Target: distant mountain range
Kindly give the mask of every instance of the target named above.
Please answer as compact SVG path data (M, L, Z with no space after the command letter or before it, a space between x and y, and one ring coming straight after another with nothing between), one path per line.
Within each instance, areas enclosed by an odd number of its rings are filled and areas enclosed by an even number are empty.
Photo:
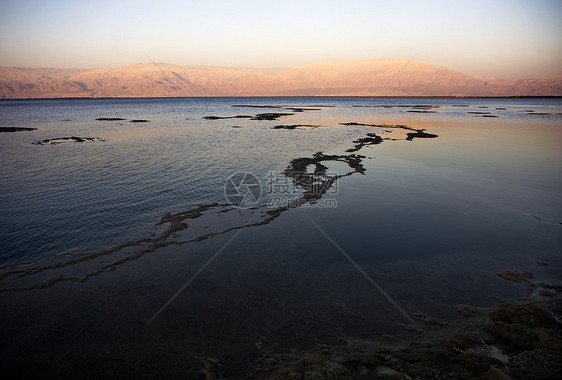
M194 96L411 96L562 96L562 76L539 78L513 79L485 79L473 77L442 67L437 67L423 62L384 58L364 60L314 64L292 68L234 68L199 66L181 66L164 63L144 63L115 68L99 69L59 69L35 68L0 67L0 98L114 97L171 97Z

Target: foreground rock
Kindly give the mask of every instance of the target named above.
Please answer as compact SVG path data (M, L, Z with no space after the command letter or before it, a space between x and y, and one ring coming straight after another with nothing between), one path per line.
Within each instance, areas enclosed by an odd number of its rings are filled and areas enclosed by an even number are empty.
M444 321L422 315L426 321L423 326L406 326L410 329L401 335L373 340L342 338L342 346L320 345L308 351L291 350L287 353L277 353L261 341L255 345L264 355L252 364L243 378L262 379L458 379L516 379L557 378L562 372L562 310L560 286L548 285L549 290L559 289L547 297L540 297L503 301L495 308L484 309L461 305L457 307L467 319ZM206 363L205 372L208 378L214 378L220 367ZM543 285L531 283L535 288Z

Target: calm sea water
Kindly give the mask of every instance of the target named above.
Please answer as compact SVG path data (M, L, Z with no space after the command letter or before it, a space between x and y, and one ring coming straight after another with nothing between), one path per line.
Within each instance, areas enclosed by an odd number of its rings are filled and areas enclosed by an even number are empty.
M213 202L226 203L224 184L234 172L252 173L265 185L270 175L282 173L294 157L310 157L317 151L341 155L374 128L340 123L401 124L439 134L439 138L404 141L404 135L376 130L384 137L399 138L361 149L366 172L339 179L330 197L335 203L291 210L269 224L247 228L229 242L237 230L195 243L166 246L80 282L62 282L39 289L0 293L4 366L13 370L32 362L31 375L44 366L64 377L86 372L89 378L105 371L132 376L198 374L198 355L218 357L233 375L258 355L254 344L261 336L280 349L311 346L316 341L332 341L338 336L375 336L396 330L396 324L408 322L356 269L323 234L327 234L388 292L408 314L417 311L454 318L454 303L492 304L492 296L521 296L522 288L499 279L494 273L507 269L530 270L546 281L561 280L562 224L562 102L558 99L331 98L182 98L160 99L19 100L0 101L0 127L32 127L38 130L0 134L0 267L5 271L33 268L145 238L162 230L156 224L162 216ZM196 219L179 237L211 230L221 223L245 224L248 213ZM146 322L218 251L224 252L147 326ZM243 118L208 120L204 116L254 115L267 112L291 112L295 114L272 121ZM97 137L106 141L36 145L36 141L70 136ZM73 275L73 265L48 271L42 279ZM235 105L306 107L316 109L297 113L286 109L239 107ZM271 128L278 125L306 124L320 127L290 130ZM350 171L345 164L331 162L330 170L341 174ZM2 288L9 288L18 278L3 279ZM104 117L120 117L122 121L97 121ZM545 268L535 265L538 259L550 262ZM113 261L103 256L94 266ZM147 123L131 123L132 119L147 119Z
M402 118L413 115L425 121L446 117L473 118L480 116L466 112L489 112L506 120L535 122L539 119L560 119L560 116L539 116L527 114L528 109L539 113L560 111L558 100L514 100L319 98L220 98L188 99L21 100L0 102L0 126L38 128L33 132L5 133L0 136L2 167L0 174L0 192L3 198L0 234L0 259L3 265L38 259L70 251L86 251L140 238L150 232L155 222L166 213L185 209L190 206L212 202L224 202L224 183L230 175L239 171L253 173L261 178L271 171L280 173L293 158L348 145L354 137L361 136L366 128L341 127L338 123L356 121L375 123L398 114ZM277 111L273 109L235 108L236 104L307 106L328 105L320 111L309 111L281 121L253 121L245 119L205 120L204 115L233 116ZM39 140L70 136L87 136L108 139L104 142L40 146L31 143ZM421 105L441 105L437 114L411 113L412 108L356 107L361 106ZM321 124L329 128L302 131L270 130L274 124ZM124 121L95 121L101 117L118 117L128 119ZM148 123L130 123L131 119L149 119Z

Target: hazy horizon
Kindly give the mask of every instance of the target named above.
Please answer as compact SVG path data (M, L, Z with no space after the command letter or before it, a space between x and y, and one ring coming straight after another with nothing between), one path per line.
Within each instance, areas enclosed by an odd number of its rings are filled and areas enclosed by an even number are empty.
M246 1L241 4L218 0L204 2L186 1L168 1L156 3L145 1L101 1L93 3L77 3L67 0L36 1L28 0L15 2L0 0L0 66L67 68L109 68L153 61L192 66L255 67L293 67L322 62L383 58L414 59L471 75L498 78L521 77L538 77L562 74L562 47L560 43L562 3L555 1L498 1L493 3L460 1L452 4L441 0L428 3L354 0L344 4L334 1L289 1L277 4Z

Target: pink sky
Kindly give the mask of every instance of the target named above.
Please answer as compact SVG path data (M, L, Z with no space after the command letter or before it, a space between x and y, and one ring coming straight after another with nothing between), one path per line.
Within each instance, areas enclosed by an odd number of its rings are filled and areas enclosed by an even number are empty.
M412 57L435 65L448 67L468 74L489 77L539 76L562 74L562 42L561 1L524 1L520 0L476 1L377 1L371 0L323 1L291 0L282 2L209 0L203 1L106 1L86 2L65 0L13 1L0 0L0 65L6 66L95 68L119 66L152 60L183 65L245 66L287 67L319 62L387 57L408 59Z

